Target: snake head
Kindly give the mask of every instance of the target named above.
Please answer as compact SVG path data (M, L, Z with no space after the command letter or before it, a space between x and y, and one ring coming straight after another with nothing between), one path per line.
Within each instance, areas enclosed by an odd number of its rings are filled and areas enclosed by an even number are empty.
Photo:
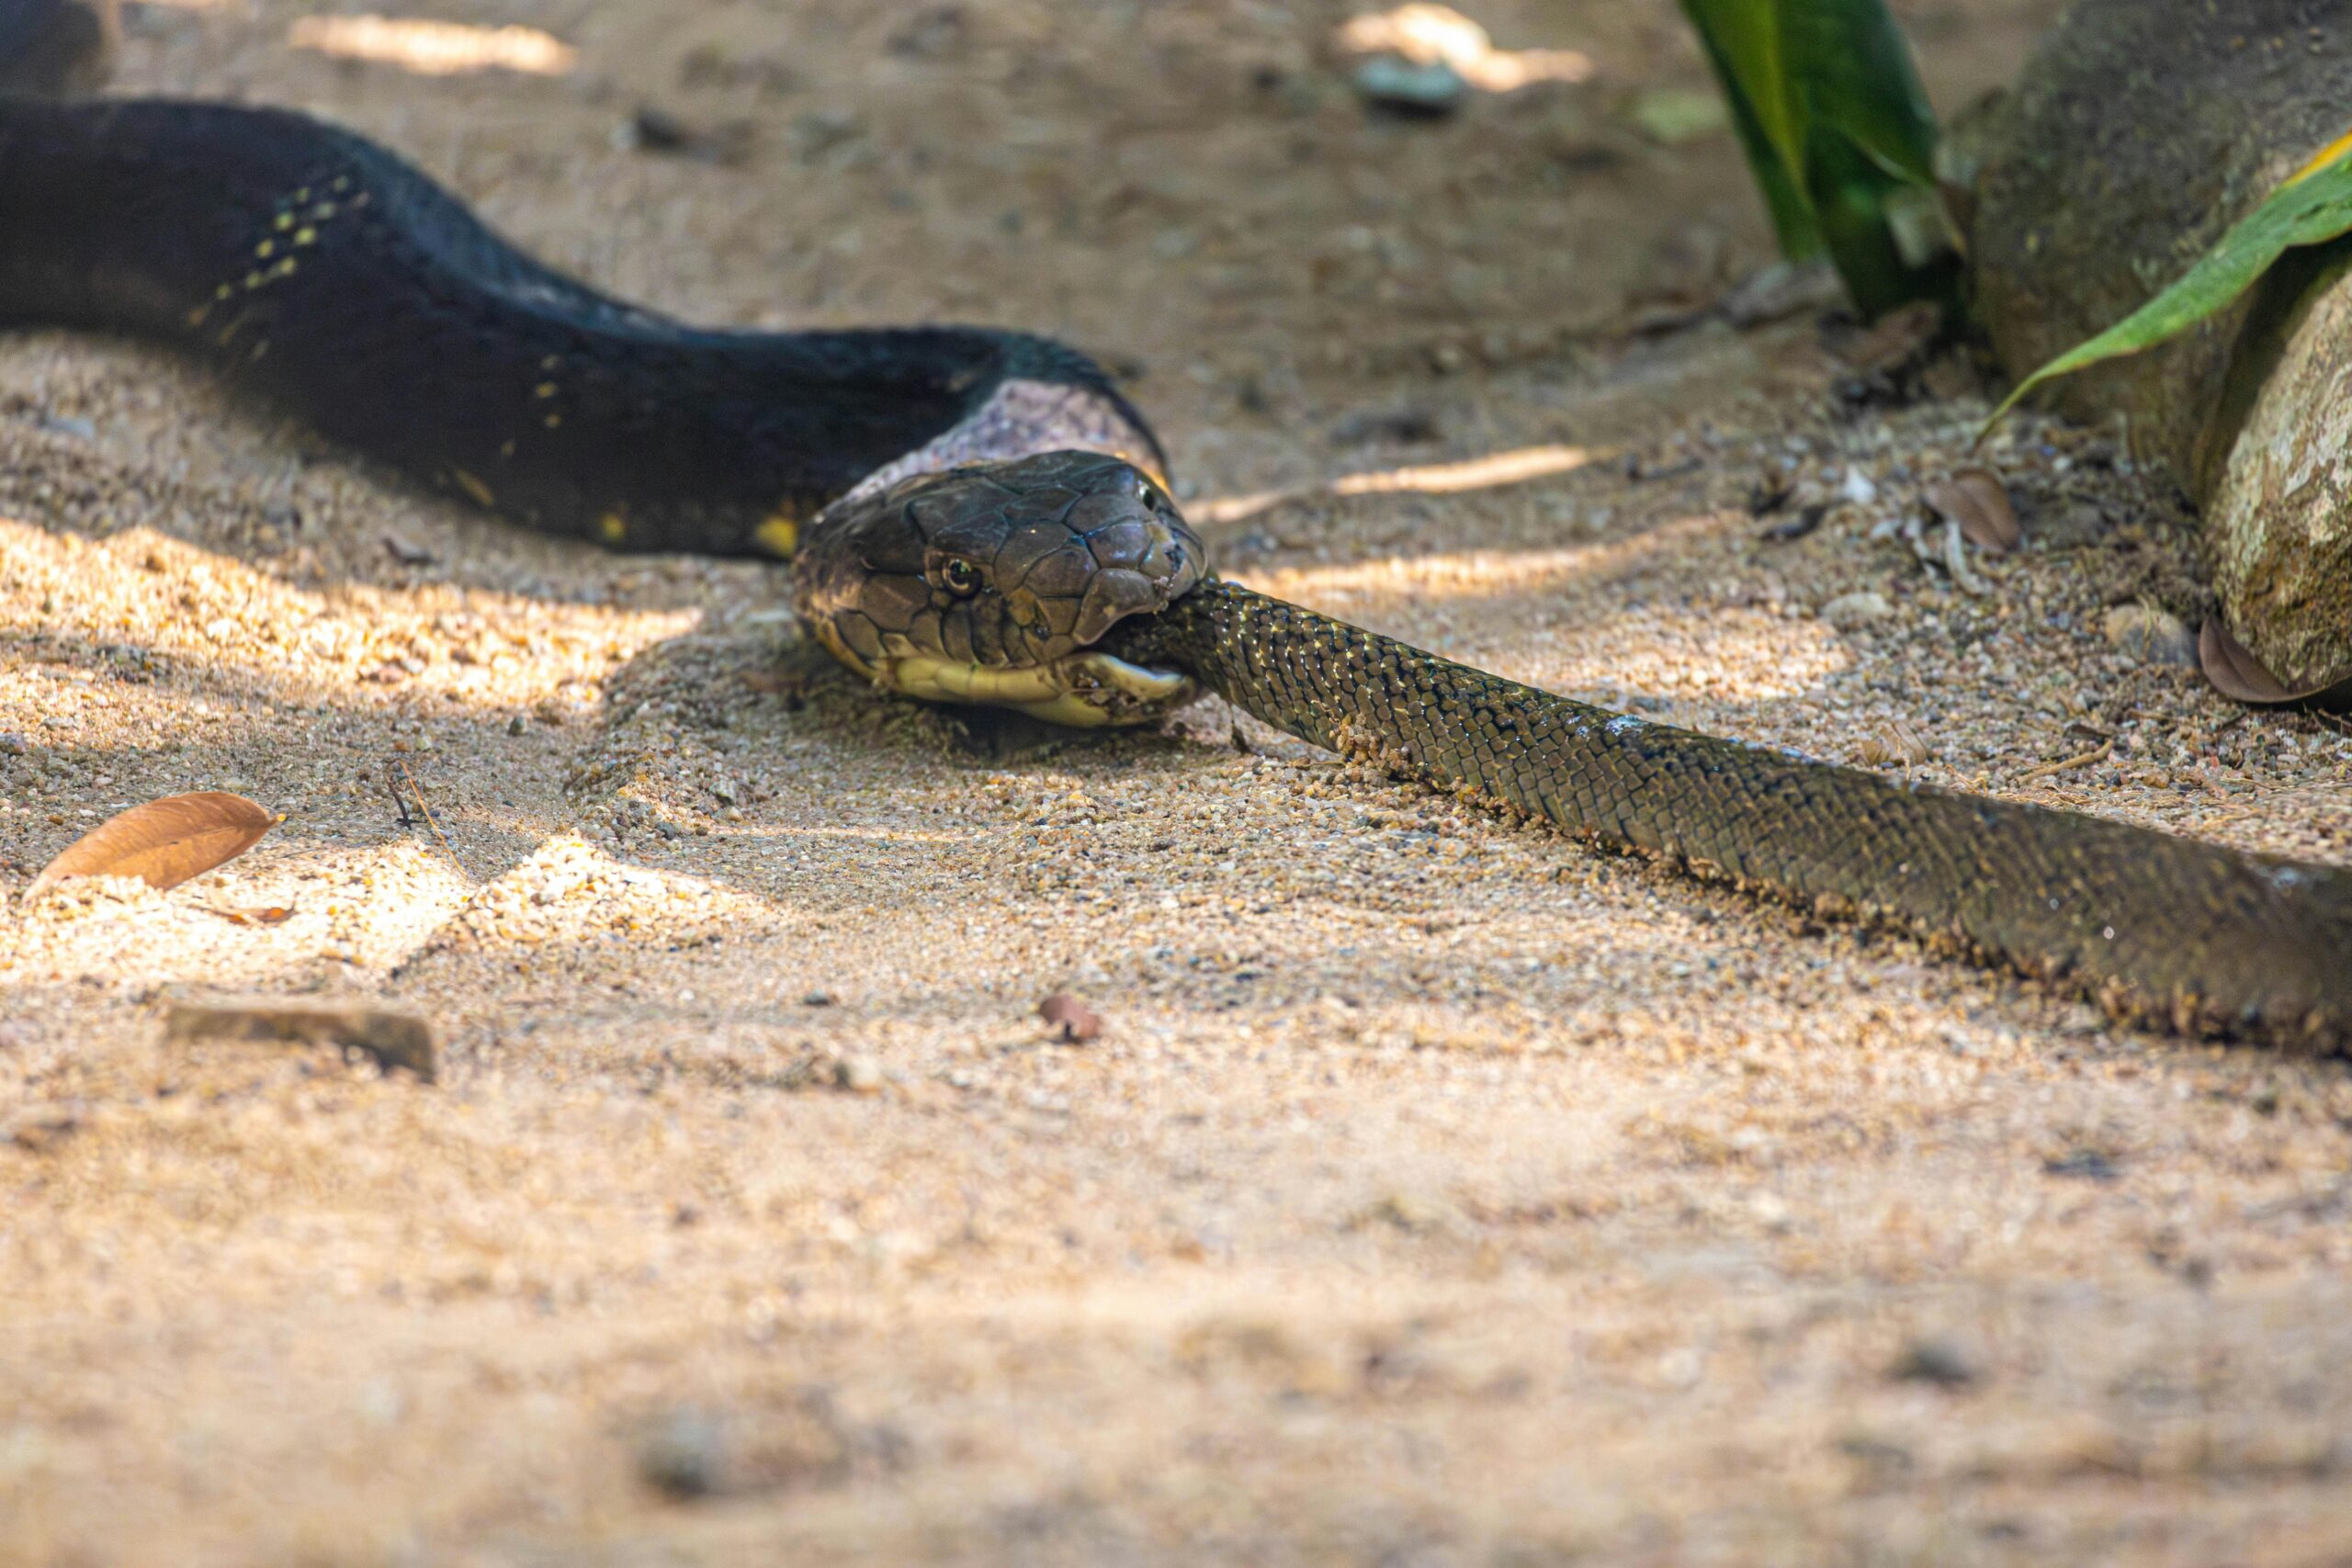
M797 605L820 640L843 663L892 690L928 700L1011 706L1052 722L1086 727L1147 723L1195 694L1189 677L1129 663L1092 647L1125 617L1160 611L1204 578L1206 552L1159 484L1137 465L1099 453L1066 451L964 466L914 477L837 502L808 529L794 569Z

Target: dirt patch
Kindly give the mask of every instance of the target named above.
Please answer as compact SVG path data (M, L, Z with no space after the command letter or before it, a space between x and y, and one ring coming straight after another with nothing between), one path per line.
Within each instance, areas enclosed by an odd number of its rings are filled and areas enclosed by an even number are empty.
M769 573L737 563L615 558L490 525L410 491L146 351L41 333L0 340L0 1562L2325 1562L2352 1550L2351 1075L2114 1031L2085 1008L1398 788L1204 705L1160 735L1069 739L878 702L797 646ZM1368 116L1327 50L1340 5L458 4L441 20L545 28L574 54L501 44L535 69L432 74L290 42L299 5L138 6L126 85L315 107L398 145L543 254L622 292L714 322L996 320L1065 334L1125 370L1228 574L1509 674L1681 724L2301 855L2352 858L2352 741L2312 718L2245 714L2104 640L2108 607L2202 608L2178 504L2098 434L2022 423L1992 453L2020 495L2030 547L1962 593L1898 530L1984 407L1959 358L1909 362L1819 314L1723 310L1770 256L1730 141L1645 133L1641 95L1705 85L1671 6L1496 4L1480 16L1502 48L1582 51L1595 67L1418 122ZM229 868L164 896L110 883L17 908L39 865L114 807L186 789L238 789L288 819ZM303 1045L164 1038L175 1000L257 991L422 1013L439 1035L438 1083ZM2007 73L2052 5L1906 6L1945 103ZM1035 1009L1066 992L1102 1015L1100 1037L1067 1045ZM236 925L215 906L290 908L281 924Z

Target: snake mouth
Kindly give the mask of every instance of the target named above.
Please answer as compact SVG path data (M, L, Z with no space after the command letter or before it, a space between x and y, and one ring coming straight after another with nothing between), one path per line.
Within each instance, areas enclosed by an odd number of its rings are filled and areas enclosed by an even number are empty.
M1000 668L920 655L885 658L876 676L882 683L904 694L937 702L979 704L1013 708L1043 721L1073 728L1131 727L1153 722L1197 695L1197 683L1182 672L1148 668L1099 650L1087 649L1045 664Z

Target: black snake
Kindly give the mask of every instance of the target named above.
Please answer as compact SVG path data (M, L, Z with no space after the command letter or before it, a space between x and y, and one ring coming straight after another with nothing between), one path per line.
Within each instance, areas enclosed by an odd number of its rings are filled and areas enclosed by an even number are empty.
M147 100L64 102L29 96L0 98L0 319L132 333L177 344L364 452L521 525L582 535L612 547L790 557L795 606L832 653L879 685L927 699L1005 704L1069 724L1146 723L1206 687L1290 734L1536 817L1607 845L1649 852L1816 909L1896 923L1944 947L2081 989L2120 1014L2327 1050L2352 1043L2352 875L2080 816L1942 791L1613 714L1509 682L1220 581L1162 485L1166 462L1146 423L1089 358L1023 333L957 327L772 333L700 330L599 294L524 255L403 161L359 137L286 111ZM36 14L71 14L66 0L0 0L0 47Z

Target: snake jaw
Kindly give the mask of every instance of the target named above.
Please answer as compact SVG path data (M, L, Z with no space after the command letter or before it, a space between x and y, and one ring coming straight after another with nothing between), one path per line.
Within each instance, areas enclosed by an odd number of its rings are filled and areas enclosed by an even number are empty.
M1076 728L1127 727L1152 722L1197 695L1196 682L1182 673L1146 668L1101 651L1086 650L1045 664L1010 668L994 668L917 654L887 658L868 673L888 689L923 700L1011 707L1046 722Z

